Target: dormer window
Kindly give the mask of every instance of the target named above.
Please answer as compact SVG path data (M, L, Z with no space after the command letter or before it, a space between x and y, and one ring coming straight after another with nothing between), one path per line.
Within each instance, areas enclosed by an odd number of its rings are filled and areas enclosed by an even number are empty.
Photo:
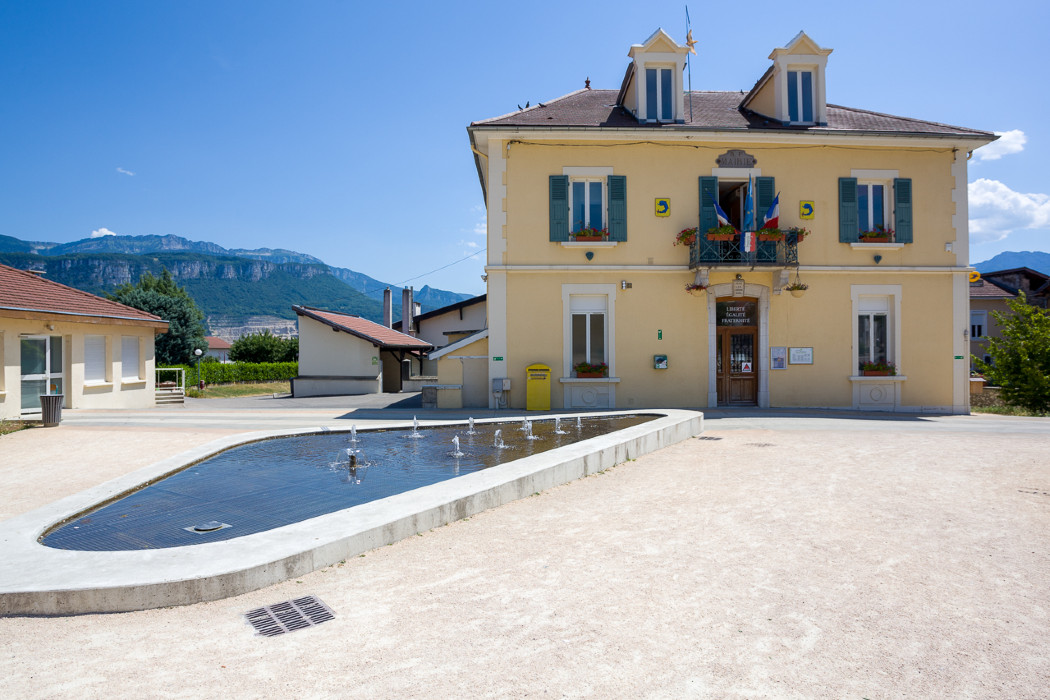
M769 57L774 62L741 103L740 107L787 125L827 126L826 83L825 77L827 57L833 50L822 48L801 31L786 47L774 49Z
M647 68L645 72L646 76L646 96L647 100L646 113L650 119L657 119L661 121L672 121L674 117L673 107L674 91L674 76L671 68Z
M683 123L685 112L685 99L683 77L689 48L678 44L659 28L644 44L633 45L628 54L632 58L617 98L617 104L623 106L641 122L652 123Z
M807 70L788 70L787 75L788 109L790 123L814 124L814 78L813 71Z

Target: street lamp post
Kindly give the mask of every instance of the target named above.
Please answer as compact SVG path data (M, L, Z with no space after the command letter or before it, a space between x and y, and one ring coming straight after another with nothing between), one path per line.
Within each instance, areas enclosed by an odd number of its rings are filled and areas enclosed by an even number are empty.
M194 350L194 355L196 356L197 372L197 386L198 390L203 390L202 384L200 378L200 361L202 354L202 350L198 348Z

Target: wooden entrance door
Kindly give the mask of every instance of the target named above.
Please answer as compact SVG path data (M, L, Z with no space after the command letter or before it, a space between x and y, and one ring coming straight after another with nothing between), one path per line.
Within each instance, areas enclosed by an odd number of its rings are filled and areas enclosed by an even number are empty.
M716 364L717 395L718 405L757 405L757 364L758 356L757 337L757 305L751 299L726 299L718 301Z

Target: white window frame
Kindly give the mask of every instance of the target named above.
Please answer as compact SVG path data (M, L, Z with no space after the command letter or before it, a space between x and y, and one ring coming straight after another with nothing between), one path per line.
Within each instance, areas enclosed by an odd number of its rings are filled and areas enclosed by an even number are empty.
M979 340L987 337L988 325L988 314L987 310L971 310L970 317L970 324L971 340ZM981 331L976 333L975 329Z
M615 300L617 285L613 284L580 285L574 284L562 285L563 319L563 364L562 377L573 377L572 360L572 313L597 313L597 304L590 303L585 305L578 303L583 301L592 302L598 297L604 297L605 331L605 361L608 366L609 378L615 378ZM574 305L573 297L577 297L577 304Z
M818 119L817 98L818 86L817 82L818 72L814 67L806 66L788 66L786 73L787 90L791 91L790 78L791 73L797 74L796 85L796 94L798 109L797 120L790 114L790 95L786 100L786 104L789 123L793 124L808 125L816 124ZM810 75L811 92L809 102L812 119L808 120L803 119L804 113L805 96L802 85L803 81L801 75L805 73Z
M859 324L860 315L868 313L880 313L883 309L887 315L887 361L893 363L897 369L898 375L901 375L901 285L851 285L852 326L851 339L852 371L855 375L859 374L860 357L858 344Z
M676 118L676 84L677 76L675 67L669 64L664 65L658 64L648 64L644 67L642 79L645 83L646 103L645 107L646 121L652 121L666 123L674 122ZM665 117L662 113L662 109L664 97L663 88L662 71L668 71L671 77L670 94L669 98L671 109L671 114ZM650 114L648 103L649 92L648 83L648 70L654 70L656 74L656 114Z
M874 179L858 180L857 187L868 187L868 209L866 213L867 221L871 223L871 228L864 228L862 221L864 214L859 208L860 197L858 192L858 232L869 230L874 230L874 216L875 212L871 188L875 186L883 186L883 227L887 229L893 229L893 209L892 205L894 193L892 180L887 181Z
M137 382L143 380L142 355L142 351L141 340L139 336L121 336L121 378L123 383ZM129 358L129 353L127 352L130 348L134 348L134 358ZM129 359L133 359L133 362L129 363Z
M603 219L601 229L608 230L607 184L605 178L589 177L570 177L569 186L570 234L577 232L581 228L591 228L590 216L591 194L591 187L587 186L583 188L585 193L584 212L585 219L581 227L577 228L573 215L574 211L574 183L584 183L588 185L599 182L601 190L601 208Z

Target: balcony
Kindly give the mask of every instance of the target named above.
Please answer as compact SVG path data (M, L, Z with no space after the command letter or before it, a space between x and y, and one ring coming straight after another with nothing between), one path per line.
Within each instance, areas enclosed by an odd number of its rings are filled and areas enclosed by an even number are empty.
M756 251L748 253L742 253L739 237L729 241L710 241L703 235L697 235L690 247L690 269L717 267L738 267L742 268L765 267L771 268L794 267L798 264L798 234L794 231L786 231L782 240L776 241L756 241Z

